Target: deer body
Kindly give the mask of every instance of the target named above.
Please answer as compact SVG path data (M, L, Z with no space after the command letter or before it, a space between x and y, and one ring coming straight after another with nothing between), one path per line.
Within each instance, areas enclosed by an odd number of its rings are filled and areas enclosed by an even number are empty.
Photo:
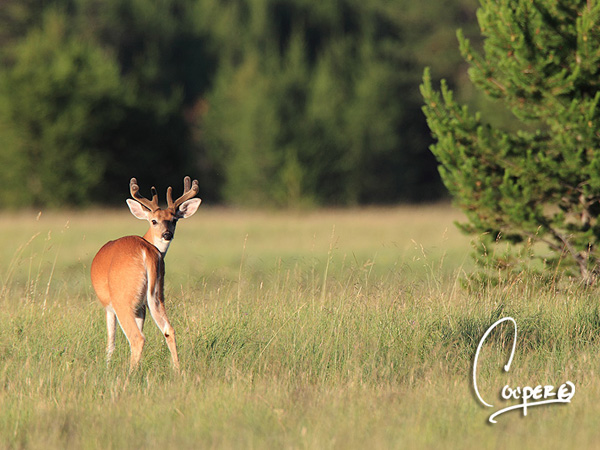
M189 199L198 193L197 180L190 188L190 180L187 176L184 181L184 195L174 203L171 198L171 188L167 191L168 209L158 209L156 189L152 188L153 196L152 203L138 194L137 180L132 179L130 185L132 195L136 201L128 199L127 203L134 217L150 221L150 228L144 236L126 236L107 243L98 251L91 265L91 275L92 283L101 304L105 307L108 333L107 344L107 361L110 361L115 345L115 338L117 319L129 342L131 351L130 368L134 369L139 363L145 339L142 333L147 306L156 324L163 334L170 351L174 368L179 368L174 331L167 317L164 302L164 276L165 272L164 257L174 236L177 220L189 217L195 213L200 203L200 199Z

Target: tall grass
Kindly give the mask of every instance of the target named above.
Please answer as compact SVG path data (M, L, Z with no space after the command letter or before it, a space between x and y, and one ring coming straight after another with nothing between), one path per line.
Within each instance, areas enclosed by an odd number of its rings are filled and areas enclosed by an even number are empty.
M157 328L148 320L144 331L147 338L140 370L128 374L128 344L120 332L111 366L104 363L105 319L89 285L88 267L94 253L106 240L145 229L127 214L102 212L10 216L0 217L3 235L15 228L2 256L0 309L0 448L362 448L367 445L379 448L502 448L527 445L593 447L597 442L598 384L600 315L597 291L566 281L550 285L530 276L501 281L498 285L467 289L459 282L468 268L469 243L453 229L452 221L460 217L447 206L377 210L327 211L300 214L212 210L180 224L167 258L167 309L177 334L182 370L178 376L170 368L168 351ZM571 405L532 408L524 418L518 411L499 417L497 426L485 424L493 410L480 406L471 389L472 361L479 341L491 323L503 316L514 316L519 326L517 353L509 374L501 371L513 341L510 328L502 327L493 333L481 356L479 390L497 406L504 404L497 396L503 385L559 384L570 379L578 389Z

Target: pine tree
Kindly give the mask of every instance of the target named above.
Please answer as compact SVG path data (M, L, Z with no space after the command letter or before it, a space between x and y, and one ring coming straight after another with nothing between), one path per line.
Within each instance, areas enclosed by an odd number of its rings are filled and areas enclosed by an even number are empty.
M439 163L439 169L444 183L457 203L466 213L469 222L461 226L467 232L479 235L484 246L501 238L531 251L531 255L544 256L538 244L544 243L549 263L574 266L586 282L592 282L600 272L600 223L597 218L600 211L600 14L600 3L594 1L552 0L482 0L477 16L484 41L482 50L477 53L459 31L458 36L461 51L469 66L469 77L477 88L509 109L519 120L522 127L517 131L504 130L494 126L455 101L452 90L442 80L441 91L433 90L430 73L426 71L421 89L425 102L424 111L436 142L431 148ZM513 258L502 262L513 268L520 260Z

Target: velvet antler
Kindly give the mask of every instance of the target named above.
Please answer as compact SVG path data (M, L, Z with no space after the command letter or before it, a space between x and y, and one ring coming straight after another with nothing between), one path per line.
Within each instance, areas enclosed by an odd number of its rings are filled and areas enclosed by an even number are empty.
M137 201L148 209L153 212L159 209L158 202L158 195L155 187L151 187L152 197L152 201L145 198L139 193L139 187L136 178L132 178L130 181L130 188L131 196Z
M167 198L168 208L176 211L181 204L190 199L196 196L199 191L199 187L197 179L192 182L190 177L186 176L184 179L184 191L183 195L173 202L172 197L172 187L167 188Z

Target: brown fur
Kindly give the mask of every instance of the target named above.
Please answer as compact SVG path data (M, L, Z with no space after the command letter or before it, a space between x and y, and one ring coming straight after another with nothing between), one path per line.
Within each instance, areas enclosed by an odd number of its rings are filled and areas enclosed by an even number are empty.
M164 304L164 261L158 249L140 236L127 236L104 244L94 259L91 266L92 284L102 305L107 309L107 315L111 313L109 308L112 308L129 342L131 349L130 364L132 368L138 366L145 340L141 327L136 322L136 317L143 322L147 305L156 323L164 335L171 353L174 366L179 367L174 332L168 320ZM109 360L115 345L109 339L107 354ZM109 329L109 336L114 335L114 329ZM109 327L115 327L110 322Z

